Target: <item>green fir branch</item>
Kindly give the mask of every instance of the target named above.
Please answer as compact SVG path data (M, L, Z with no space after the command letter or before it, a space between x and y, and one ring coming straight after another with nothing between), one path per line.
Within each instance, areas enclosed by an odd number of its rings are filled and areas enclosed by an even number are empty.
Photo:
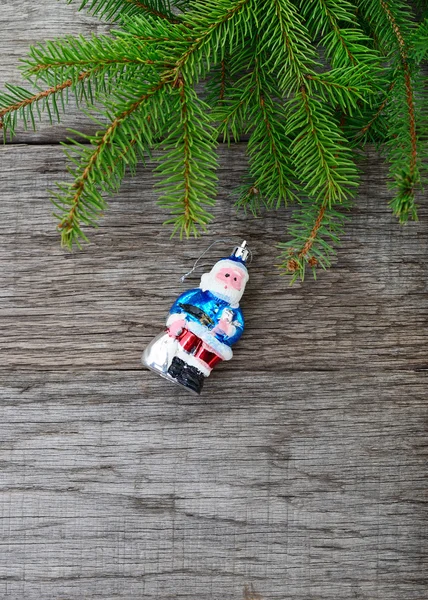
M96 69L97 79L104 79L110 75L116 80L125 73L129 76L129 70L133 67L140 68L149 65L164 67L163 61L158 65L157 54L139 40L135 38L113 38L109 36L93 36L88 41L82 36L68 37L46 42L45 44L31 47L30 56L25 62L24 76L41 78L45 81L57 84L58 80L73 79L79 76L81 71Z
M69 79L55 85L47 89L34 93L18 86L6 85L7 93L0 93L0 128L3 132L5 143L8 133L11 141L15 135L18 118L23 122L25 130L31 125L32 129L36 131L36 117L41 120L43 111L47 113L51 124L53 123L55 117L58 123L60 120L60 108L63 113L69 97L64 97L64 93L71 89L75 89L87 79L93 75L93 71L84 71L79 74L75 80Z
M76 242L87 239L81 228L81 224L94 226L106 205L101 193L117 190L116 179L105 177L106 167L113 167L118 147L123 149L128 147L131 139L140 139L142 153L146 152L153 144L153 137L144 120L152 116L147 111L146 102L161 91L177 87L185 91L178 96L180 103L180 122L183 128L183 135L175 139L171 132L165 143L166 148L173 142L177 145L167 152L160 170L164 177L162 205L169 207L173 215L174 230L186 235L196 234L198 225L204 229L211 215L203 208L202 204L211 204L215 189L213 183L215 179L215 155L209 150L213 143L207 120L205 129L199 125L192 137L191 133L195 126L188 119L191 97L187 86L182 85L186 77L197 79L200 71L194 72L194 54L203 53L211 37L216 38L219 29L235 16L249 0L242 0L230 10L229 4L223 1L224 13L217 11L217 21L213 27L211 20L206 20L204 26L194 27L186 48L175 62L174 67L164 71L161 79L148 91L117 114L104 132L89 140L94 148L91 152L81 147L77 169L70 171L75 180L73 184L59 184L59 192L55 196L57 206L66 211L60 217L60 226L63 244L70 247ZM182 153L183 159L183 168L177 181L175 158ZM116 93L119 100L130 98L128 86ZM69 54L64 55L63 48L51 50L52 58L58 58L58 54L67 60ZM192 156L192 145L197 141L204 152ZM142 109L143 118L134 118ZM201 121L204 112L200 109L198 115ZM194 101L192 109L195 115L197 105ZM195 205L197 190L198 194L199 206ZM184 44L177 43L179 50ZM143 129L138 133L139 123Z
M294 279L304 278L306 270L329 266L344 229L344 210L349 207L358 182L355 151L372 142L386 151L395 195L390 206L401 222L416 217L416 197L428 174L428 135L427 80L424 70L428 49L428 23L425 3L419 3L414 13L405 0L224 0L82 0L80 6L114 24L110 34L85 38L68 36L33 47L24 63L23 76L35 89L7 84L0 94L0 124L4 138L15 135L19 122L34 128L44 112L53 123L74 99L80 111L87 111L99 131L91 135L76 134L84 141L70 140L66 147L71 181L59 184L53 196L63 244L70 247L86 241L85 226L95 226L107 205L107 197L118 190L126 171L135 172L137 164L156 148L161 206L171 212L167 221L180 236L197 235L208 227L216 193L217 137L229 143L248 138L248 173L237 190L237 206L254 214L296 203L287 231L287 241L281 243L281 267ZM194 86L205 86L200 98Z
M246 36L255 24L252 18L251 7L256 0L196 0L190 4L193 9L183 15L183 24L191 30L188 38L190 46L187 40L177 44L177 52L181 55L177 58L176 65L177 71L181 71L194 84L207 74L213 65L219 64L225 57L227 53L231 55L236 49L245 47Z
M79 246L81 240L88 241L82 229L82 225L96 226L96 222L106 206L103 194L117 191L127 164L136 164L137 154L132 148L136 143L142 157L153 144L153 134L152 119L148 119L148 109L155 110L155 103L148 105L147 101L152 99L165 85L163 80L147 90L144 94L137 98L113 119L105 130L92 136L85 136L90 143L89 146L75 141L71 141L75 156L66 150L67 155L75 167L70 167L69 171L74 179L73 183L57 184L58 191L53 194L53 203L60 211L58 215L60 222L58 226L61 232L62 245L71 248L75 242Z
M340 212L324 202L320 205L316 205L305 199L293 213L293 223L289 228L288 233L291 240L279 244L278 248L282 251L279 257L281 267L287 275L291 275L290 284L294 283L297 279L304 280L307 268L311 269L315 278L317 266L325 269L331 266L331 262L336 253L335 246L339 245L340 239L344 232L344 225L346 218L343 209L349 209L349 204L345 201L342 205Z
M310 94L303 85L290 104L290 112L286 132L293 140L291 152L295 169L304 185L304 191L318 203L325 203L329 206L343 201L352 195L352 190L357 187L358 173L350 151L331 110L320 98Z
M428 15L419 25L417 29L411 37L410 41L410 45L413 51L412 53L416 64L420 65L424 61L428 60Z
M262 197L265 206L278 208L283 204L296 200L294 179L295 173L291 167L290 147L291 141L285 132L286 124L288 116L284 107L277 99L280 95L273 77L262 68L263 54L256 52L253 69L249 83L251 90L249 94L249 104L246 118L252 130L247 147L247 151L250 159L249 169L252 182L251 186L238 198L238 205L243 206L257 198L258 203Z
M378 54L370 48L370 40L359 27L356 18L356 8L346 0L315 0L311 2L300 0L299 7L305 19L305 23L313 39L320 37L320 45L326 49L326 56L331 63L332 68L338 68L354 66L361 64L365 65L376 64L379 59Z
M157 187L161 190L160 205L168 209L174 216L165 222L173 225L173 232L179 232L180 236L198 235L201 228L204 232L212 216L204 207L214 205L217 161L215 150L215 131L210 122L209 109L207 105L198 99L193 87L186 83L183 76L178 76L172 87L170 97L166 100L169 111L177 118L172 120L166 135L160 146L164 153L160 158L160 164L155 171L163 178Z
M415 28L411 18L410 8L398 0L391 2L384 0L362 0L361 6L378 37L389 51L392 66L391 80L395 82L391 94L391 101L387 105L389 126L386 147L390 169L391 186L394 190L395 194L390 204L394 213L402 224L410 218L417 219L416 194L421 184L421 162L419 154L420 146L417 130L417 113L415 109L415 93L416 75L414 67L409 61L409 41Z
M260 0L257 4L257 20L259 28L258 36L259 40L258 45L259 51L266 55L265 67L271 72L275 72L280 90L287 95L297 91L304 84L306 76L315 74L314 68L322 66L317 59L317 54L311 42L309 34L297 9L289 0Z

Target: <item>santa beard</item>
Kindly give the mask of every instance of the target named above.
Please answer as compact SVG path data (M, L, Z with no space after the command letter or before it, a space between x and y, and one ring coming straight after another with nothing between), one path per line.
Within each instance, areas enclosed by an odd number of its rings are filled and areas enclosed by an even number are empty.
M202 275L200 284L200 288L204 291L209 291L219 298L228 302L233 309L239 306L239 302L244 292L245 289L237 290L229 286L225 290L225 283L218 280L214 274L211 272Z

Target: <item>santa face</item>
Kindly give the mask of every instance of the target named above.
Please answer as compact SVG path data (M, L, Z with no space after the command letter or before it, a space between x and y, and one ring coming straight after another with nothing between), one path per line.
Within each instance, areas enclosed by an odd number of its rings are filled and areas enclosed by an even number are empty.
M233 307L237 307L244 292L246 283L248 280L248 274L246 269L233 263L233 261L227 260L223 260L216 263L210 272L202 275L200 287L204 290L208 290L218 297L227 301Z
M216 280L220 282L223 286L225 290L232 289L240 291L245 284L244 279L244 274L240 268L234 268L224 267L218 271L215 276Z

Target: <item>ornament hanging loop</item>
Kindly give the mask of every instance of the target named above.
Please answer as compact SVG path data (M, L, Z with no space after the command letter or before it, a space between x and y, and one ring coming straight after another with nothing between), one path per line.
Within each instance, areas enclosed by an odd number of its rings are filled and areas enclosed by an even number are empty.
M200 260L206 255L213 246L219 243L235 243L236 245L236 240L226 239L219 239L212 242L200 255L196 260L191 270L181 277L179 281L184 282L186 278L190 276L196 269L198 265ZM253 257L252 251L247 246L247 242L244 240L242 243L235 247L233 253L237 256L241 256L244 261L249 254L250 260L249 264L251 264Z

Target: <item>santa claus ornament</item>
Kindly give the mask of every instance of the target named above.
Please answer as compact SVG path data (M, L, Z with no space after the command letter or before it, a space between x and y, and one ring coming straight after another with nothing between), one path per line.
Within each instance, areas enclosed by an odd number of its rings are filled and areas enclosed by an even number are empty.
M142 357L142 361L145 366L172 382L183 386L190 391L200 395L205 378L209 376L214 366L221 361L229 360L233 357L232 347L240 338L244 329L244 320L239 304L249 278L246 262L251 254L244 240L240 246L236 246L231 255L216 262L209 273L203 274L198 288L188 290L179 296L172 306L166 322L166 329L149 344ZM199 260L210 249L208 248L196 262L192 270L181 279L183 280L194 271Z

